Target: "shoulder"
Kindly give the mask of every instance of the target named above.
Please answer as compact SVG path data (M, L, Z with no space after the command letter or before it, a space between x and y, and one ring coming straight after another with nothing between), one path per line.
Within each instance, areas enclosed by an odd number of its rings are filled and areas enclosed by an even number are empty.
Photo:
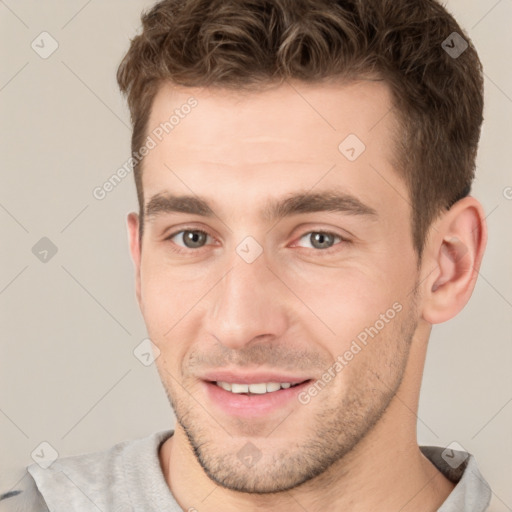
M0 502L0 512L67 512L71 510L121 510L134 495L136 500L140 490L137 484L149 473L154 480L160 469L158 457L158 446L174 431L162 431L143 438L124 441L104 450L59 458L46 467L34 463L26 468L26 474L19 486L4 492Z
M43 497L39 491L32 476L25 469L25 474L18 484L11 490L0 493L0 512L48 512L49 510Z

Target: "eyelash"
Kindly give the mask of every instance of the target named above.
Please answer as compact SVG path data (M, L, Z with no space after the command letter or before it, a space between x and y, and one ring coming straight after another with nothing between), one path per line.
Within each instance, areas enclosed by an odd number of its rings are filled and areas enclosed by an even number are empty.
M201 229L196 229L189 227L185 227L171 234L163 240L171 242L171 250L179 254L187 254L191 252L200 252L205 246L197 249L183 248L170 240L180 233L189 232L201 233L212 238L215 238L208 232ZM336 246L341 244L341 242L350 243L350 240L347 239L336 233L323 230L310 230L301 235L298 240L309 234L315 233L333 236L335 238L339 238L340 242L327 249L303 248L301 249L311 250L324 255L328 255L341 249Z

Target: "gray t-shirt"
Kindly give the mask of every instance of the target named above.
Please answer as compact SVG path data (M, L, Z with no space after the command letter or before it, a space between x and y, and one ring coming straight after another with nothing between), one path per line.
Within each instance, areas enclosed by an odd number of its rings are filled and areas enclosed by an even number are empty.
M169 489L161 469L158 453L160 445L173 434L173 429L155 433L145 438L122 442L104 451L58 459L49 467L45 469L34 463L27 468L28 472L20 487L0 495L0 512L68 512L72 511L89 512L183 512ZM478 470L474 457L466 452L450 451L448 457L459 462L450 464L443 457L443 447L421 446L422 452L447 478L457 484L438 512L482 512L488 509L491 496L491 489Z

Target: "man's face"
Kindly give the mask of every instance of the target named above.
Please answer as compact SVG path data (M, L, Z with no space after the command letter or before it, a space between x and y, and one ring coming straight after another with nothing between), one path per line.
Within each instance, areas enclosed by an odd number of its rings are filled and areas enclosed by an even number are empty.
M144 159L143 189L150 215L145 218L139 278L139 300L150 338L161 352L155 363L179 421L176 428L183 428L205 472L221 486L254 493L290 489L323 472L358 444L385 412L403 377L418 315L412 291L418 280L417 261L411 238L411 214L406 186L393 167L391 95L383 82L364 82L341 85L285 85L269 91L242 95L213 89L162 87L154 101L148 132L157 144ZM235 383L307 383L262 394L262 386L254 386L255 394L239 394L223 389L211 381ZM211 209L192 209L193 201L170 202L170 195L205 200ZM157 128L174 114L173 127L167 135ZM299 194L304 195L277 210L274 205ZM331 207L324 211L329 194L343 196L327 203ZM132 241L137 227L131 226Z

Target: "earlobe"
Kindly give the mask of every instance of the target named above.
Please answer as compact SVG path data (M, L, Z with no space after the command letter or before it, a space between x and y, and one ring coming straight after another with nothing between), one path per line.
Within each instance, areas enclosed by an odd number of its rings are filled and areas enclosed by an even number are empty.
M139 236L139 219L137 214L133 212L130 212L127 218L128 234L130 251L135 270L135 279L136 295L139 305L142 309L141 294L140 272L141 254L141 250Z
M452 318L462 310L468 301L473 291L480 267L487 239L487 231L483 209L480 203L472 197L466 197L455 204L433 227L434 233L429 242L428 254L430 254L429 266L434 269L423 284L423 319L432 324L441 323Z

